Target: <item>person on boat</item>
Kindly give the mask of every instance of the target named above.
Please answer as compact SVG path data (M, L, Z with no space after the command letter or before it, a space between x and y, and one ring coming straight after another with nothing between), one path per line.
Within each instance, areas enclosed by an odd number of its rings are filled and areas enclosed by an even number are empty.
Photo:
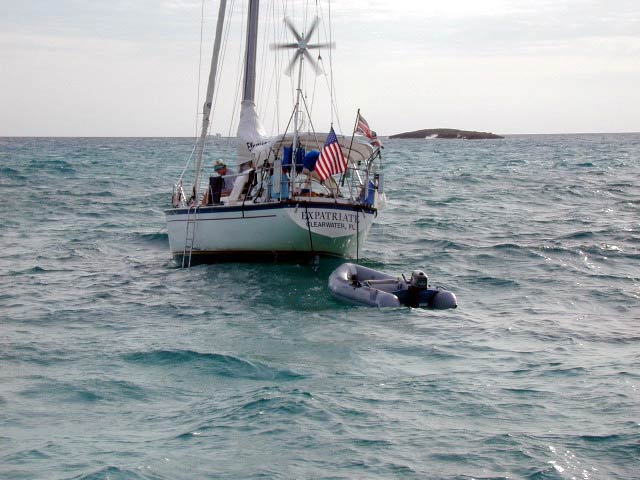
M234 186L235 180L235 172L231 169L227 167L225 163L220 160L218 160L214 166L214 170L217 175L223 179L223 184L220 196L224 197L229 195L232 191ZM207 188L204 193L201 205L209 205L210 188ZM215 203L215 194L213 200ZM215 177L211 177L212 179Z
M232 169L228 168L226 164L222 161L218 160L214 166L214 171L220 176L224 178L224 185L222 191L222 196L227 196L232 192L235 181L235 173Z

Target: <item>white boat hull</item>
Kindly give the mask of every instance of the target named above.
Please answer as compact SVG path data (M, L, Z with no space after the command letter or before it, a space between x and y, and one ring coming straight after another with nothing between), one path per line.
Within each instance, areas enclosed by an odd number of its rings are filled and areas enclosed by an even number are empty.
M279 258L324 255L344 257L357 257L364 244L376 213L375 209L354 204L318 202L312 200L229 206L196 207L198 209L176 208L165 211L171 252L174 257L190 256L194 262L210 257L242 259L263 256Z

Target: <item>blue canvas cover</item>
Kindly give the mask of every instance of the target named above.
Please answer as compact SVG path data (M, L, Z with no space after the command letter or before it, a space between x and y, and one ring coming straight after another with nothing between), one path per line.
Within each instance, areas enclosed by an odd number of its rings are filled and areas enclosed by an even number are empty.
M287 173L290 171L290 167L292 163L292 147L288 147L286 146L284 147L283 148L283 155L282 168L283 172Z
M303 167L309 170L309 171L313 171L315 168L315 166L320 154L320 152L316 150L311 150L311 151L307 153L304 157L303 162Z

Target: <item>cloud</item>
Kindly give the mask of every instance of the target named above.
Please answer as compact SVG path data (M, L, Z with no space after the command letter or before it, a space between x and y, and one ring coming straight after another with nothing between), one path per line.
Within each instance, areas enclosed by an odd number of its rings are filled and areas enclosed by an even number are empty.
M422 52L428 55L465 55L470 52L477 55L530 54L558 52L564 54L575 47L577 51L606 55L625 55L636 52L640 35L640 2L623 0L608 2L597 0L533 1L497 1L479 2L464 0L451 0L447 2L415 1L374 3L370 9L366 9L366 1L342 7L342 16L336 20L336 29L346 29L353 18L368 23L374 34L366 40L367 44L379 51L390 48L396 54ZM345 38L350 45L364 40L360 37L346 33ZM621 46L623 50L600 48L598 44Z
M568 131L572 121L583 130L609 130L608 124L618 129L637 130L638 81L640 69L640 3L636 0L528 0L453 0L441 1L395 0L354 0L332 3L333 38L338 48L332 52L339 104L344 120L358 107L366 107L367 117L383 133L446 123L455 126L502 131ZM18 2L5 0L0 25L0 63L4 67L0 102L6 107L0 115L0 134L164 135L191 133L196 106L202 0L25 0ZM234 28L222 82L226 90L220 99L230 111L239 77L240 0L232 17ZM204 90L218 3L206 0L202 80ZM260 78L267 82L260 92L265 92L278 75L288 93L290 83L268 58L259 58ZM263 3L261 33L282 32L281 12L272 16L273 3ZM287 3L287 13L297 25L309 24L309 17L303 18L303 7L314 2L299 0ZM228 132L228 119L231 115L224 112L213 120L217 131ZM319 112L330 105L317 97L314 109ZM318 3L326 20L328 13L326 1ZM283 103L280 115L288 118L289 105ZM265 111L267 127L274 114ZM555 124L544 112L555 112ZM47 105L47 115L42 115L40 105ZM469 124L457 124L456 118L464 118ZM318 89L325 80L318 76ZM306 79L313 88L315 78Z

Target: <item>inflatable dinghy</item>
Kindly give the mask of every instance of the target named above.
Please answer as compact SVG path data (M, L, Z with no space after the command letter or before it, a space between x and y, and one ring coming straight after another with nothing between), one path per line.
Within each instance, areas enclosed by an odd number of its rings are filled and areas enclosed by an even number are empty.
M424 307L438 309L448 309L457 307L457 300L454 293L440 288L429 288L428 283L428 278L425 273L419 270L413 271L409 280L403 277L395 277L373 269L350 263L344 263L329 276L328 286L332 294L339 299L362 305L382 307L398 307L403 305L413 307Z

